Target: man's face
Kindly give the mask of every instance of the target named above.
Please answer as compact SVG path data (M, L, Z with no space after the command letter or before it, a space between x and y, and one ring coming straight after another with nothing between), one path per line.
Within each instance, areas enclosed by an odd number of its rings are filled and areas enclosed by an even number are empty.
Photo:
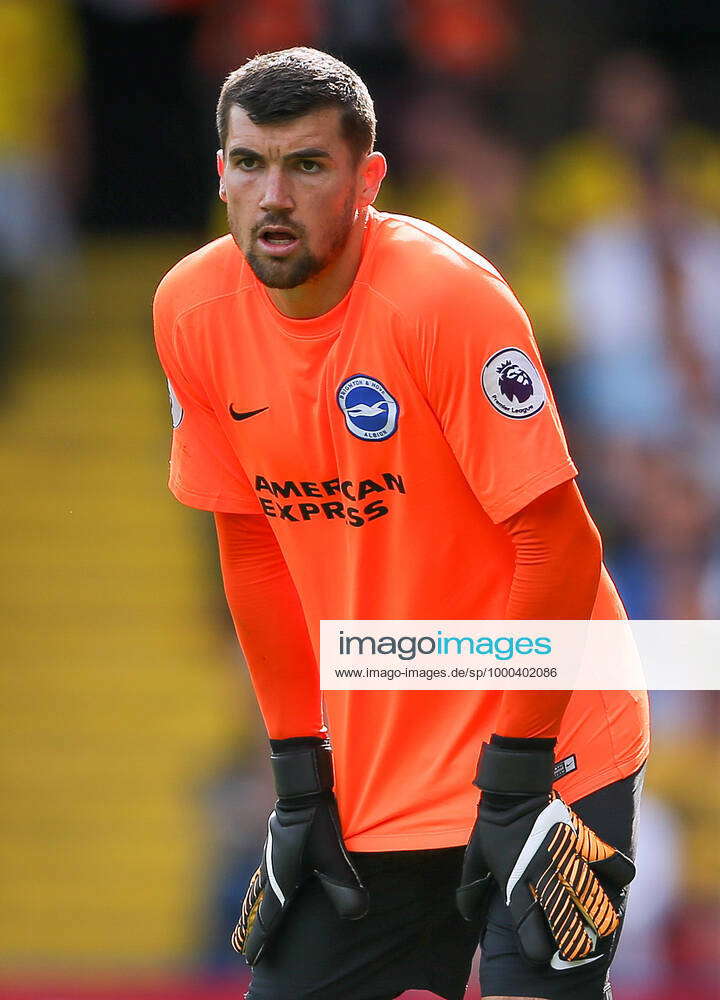
M340 109L334 108L320 109L282 124L254 125L243 109L235 106L230 110L228 135L223 155L219 156L220 196L227 204L229 227L235 241L260 281L272 288L288 289L303 284L326 268L340 255L347 242L357 215L358 194L361 189L361 166L354 161L351 149L341 133Z

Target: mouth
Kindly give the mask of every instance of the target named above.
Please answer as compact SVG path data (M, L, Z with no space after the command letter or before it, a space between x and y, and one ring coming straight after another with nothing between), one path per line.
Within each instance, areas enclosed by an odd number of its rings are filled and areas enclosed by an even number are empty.
M281 226L264 226L258 234L258 242L263 251L267 254L274 257L286 257L299 245L300 239L290 228Z

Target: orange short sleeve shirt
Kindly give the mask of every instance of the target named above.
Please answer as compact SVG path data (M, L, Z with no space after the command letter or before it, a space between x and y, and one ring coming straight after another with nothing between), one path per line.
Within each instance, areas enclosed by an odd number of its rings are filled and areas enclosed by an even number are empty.
M492 619L504 616L514 565L513 545L499 523L549 489L576 475L528 320L505 282L486 261L436 228L417 220L371 212L359 272L345 299L329 313L314 320L290 320L278 312L228 236L181 261L160 284L155 305L156 345L175 395L170 487L179 500L206 510L264 514L272 526L301 599L312 640L317 647L320 619ZM471 783L481 742L492 732L501 692L349 692L327 692L325 701L336 766L336 786L346 841L352 850L412 849L463 844L472 825L477 795ZM563 723L558 753L576 761L561 782L570 801L638 768L647 753L646 701L640 693L576 693ZM614 618L623 612L608 575L602 575L595 615Z

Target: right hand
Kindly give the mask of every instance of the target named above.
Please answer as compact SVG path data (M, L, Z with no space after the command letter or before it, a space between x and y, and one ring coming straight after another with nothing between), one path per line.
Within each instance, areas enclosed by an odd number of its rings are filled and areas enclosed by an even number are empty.
M242 905L241 915L232 937L233 948L244 955L251 967L259 961L268 943L276 933L297 891L307 879L317 876L339 916L346 919L359 919L366 914L369 903L368 894L350 860L343 843L333 785L332 760L329 744L319 739L274 741L272 760L278 799L268 821L268 832L260 866L254 874Z

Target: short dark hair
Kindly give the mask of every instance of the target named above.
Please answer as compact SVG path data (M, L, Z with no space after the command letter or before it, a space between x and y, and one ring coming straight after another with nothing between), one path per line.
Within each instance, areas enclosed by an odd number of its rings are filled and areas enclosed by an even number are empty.
M263 125L290 120L317 109L336 106L341 109L342 136L347 140L357 159L373 149L376 123L373 102L363 81L350 67L327 53L307 47L296 47L255 56L228 76L223 85L218 101L216 119L218 133L223 150L227 139L229 111L234 104L242 107L254 124Z

